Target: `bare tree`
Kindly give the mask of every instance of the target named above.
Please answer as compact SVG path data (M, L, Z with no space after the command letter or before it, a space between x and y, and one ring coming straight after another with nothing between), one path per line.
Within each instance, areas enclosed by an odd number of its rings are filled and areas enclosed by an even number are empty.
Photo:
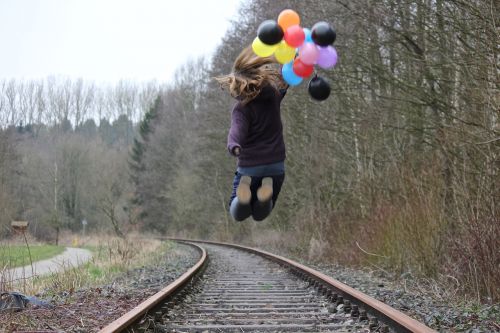
M8 82L5 91L4 89L5 96L7 100L7 107L8 113L7 120L9 125L14 125L18 123L19 117L17 108L18 94L16 83L13 79Z

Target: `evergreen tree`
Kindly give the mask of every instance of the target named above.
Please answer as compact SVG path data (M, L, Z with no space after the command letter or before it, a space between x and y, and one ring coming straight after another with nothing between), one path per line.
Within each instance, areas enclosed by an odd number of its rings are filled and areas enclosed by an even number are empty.
M95 122L94 119L87 119L84 123L77 128L76 127L76 131L82 134L85 138L89 139L93 139L96 137L97 133L97 127Z
M133 125L132 123L126 114L121 114L112 124L112 130L113 144L117 147L128 147L132 142L131 138L133 137L128 134L133 132Z
M139 125L137 137L133 139L133 143L129 155L129 159L130 175L132 182L135 187L134 193L131 202L137 209L143 202L144 192L140 190L141 186L141 181L143 174L146 169L144 159L144 155L147 148L150 136L153 132L153 122L157 119L162 103L161 97L158 96L149 110L145 114ZM145 216L145 212L140 212L139 214L140 218Z
M101 118L100 121L98 131L101 138L101 139L109 145L112 145L113 141L112 131L112 127L110 123L107 118Z

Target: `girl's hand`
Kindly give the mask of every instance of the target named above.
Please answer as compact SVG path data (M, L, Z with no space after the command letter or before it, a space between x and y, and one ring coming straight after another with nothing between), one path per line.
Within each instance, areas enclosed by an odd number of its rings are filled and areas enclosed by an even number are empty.
M239 156L240 154L240 147L234 147L233 152L233 153L235 156Z

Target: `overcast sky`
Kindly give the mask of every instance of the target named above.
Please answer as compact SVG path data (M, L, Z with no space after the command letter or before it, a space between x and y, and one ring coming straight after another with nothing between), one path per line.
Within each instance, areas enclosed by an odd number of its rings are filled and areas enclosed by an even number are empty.
M0 0L0 79L33 79L44 78L50 75L61 75L73 78L80 77L91 80L105 82L115 82L120 79L149 80L156 79L161 82L168 81L177 67L181 65L189 58L195 58L204 54L210 55L219 43L229 25L229 20L235 20L241 0Z

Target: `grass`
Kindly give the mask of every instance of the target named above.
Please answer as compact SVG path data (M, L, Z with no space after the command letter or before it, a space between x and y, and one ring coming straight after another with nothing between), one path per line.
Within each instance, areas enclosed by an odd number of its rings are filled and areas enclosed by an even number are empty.
M67 266L65 271L50 275L27 279L19 282L9 282L4 284L5 290L10 291L15 290L27 295L34 295L38 298L47 301L53 300L59 304L67 304L69 309L81 308L79 304L70 304L76 302L80 302L86 297L85 290L107 285L119 276L123 276L126 271L137 268L162 265L168 262L175 263L179 258L184 256L184 250L173 242L156 240L151 238L143 238L138 235L134 237L129 235L127 240L115 238L107 239L93 235L81 242L84 247L92 252L93 256L89 262L77 267ZM0 319L0 332L23 329L32 331L40 327L40 318L47 323L51 323L53 319L57 321L50 313L41 313L39 318L37 313L24 311L4 319ZM90 324L85 331L94 331ZM0 291L2 291L1 276L0 271ZM80 289L83 293L78 292Z
M270 284L265 284L261 286L262 291L263 290L267 290L265 291L272 289L272 285Z
M91 244L86 244L84 247L92 251L93 256L91 260L85 264L78 267L67 267L64 272L38 277L29 281L21 287L24 293L32 295L42 292L49 295L54 295L63 292L72 292L84 288L101 285L113 280L117 276L128 270L147 265L165 259L165 253L171 252L175 252L175 243L171 242L162 242L157 240L131 239L125 240L117 238L115 239L109 239L93 240Z
M92 252L92 258L86 263L78 267L68 266L62 272L30 278L15 280L5 270L0 269L0 291L18 291L27 295L44 295L43 297L59 294L63 292L71 294L75 291L105 284L110 282L128 270L153 265L176 258L182 253L175 242L158 240L150 238L129 235L127 239L98 237L94 235L81 241L81 245ZM8 245L11 249L15 247Z
M65 247L61 246L47 245L33 245L29 247L29 251L25 245L9 245L7 246L0 246L0 267L6 267L11 268L20 267L31 264L32 260L33 262L41 260L48 259L64 252ZM30 259L30 253L31 255L31 260Z

